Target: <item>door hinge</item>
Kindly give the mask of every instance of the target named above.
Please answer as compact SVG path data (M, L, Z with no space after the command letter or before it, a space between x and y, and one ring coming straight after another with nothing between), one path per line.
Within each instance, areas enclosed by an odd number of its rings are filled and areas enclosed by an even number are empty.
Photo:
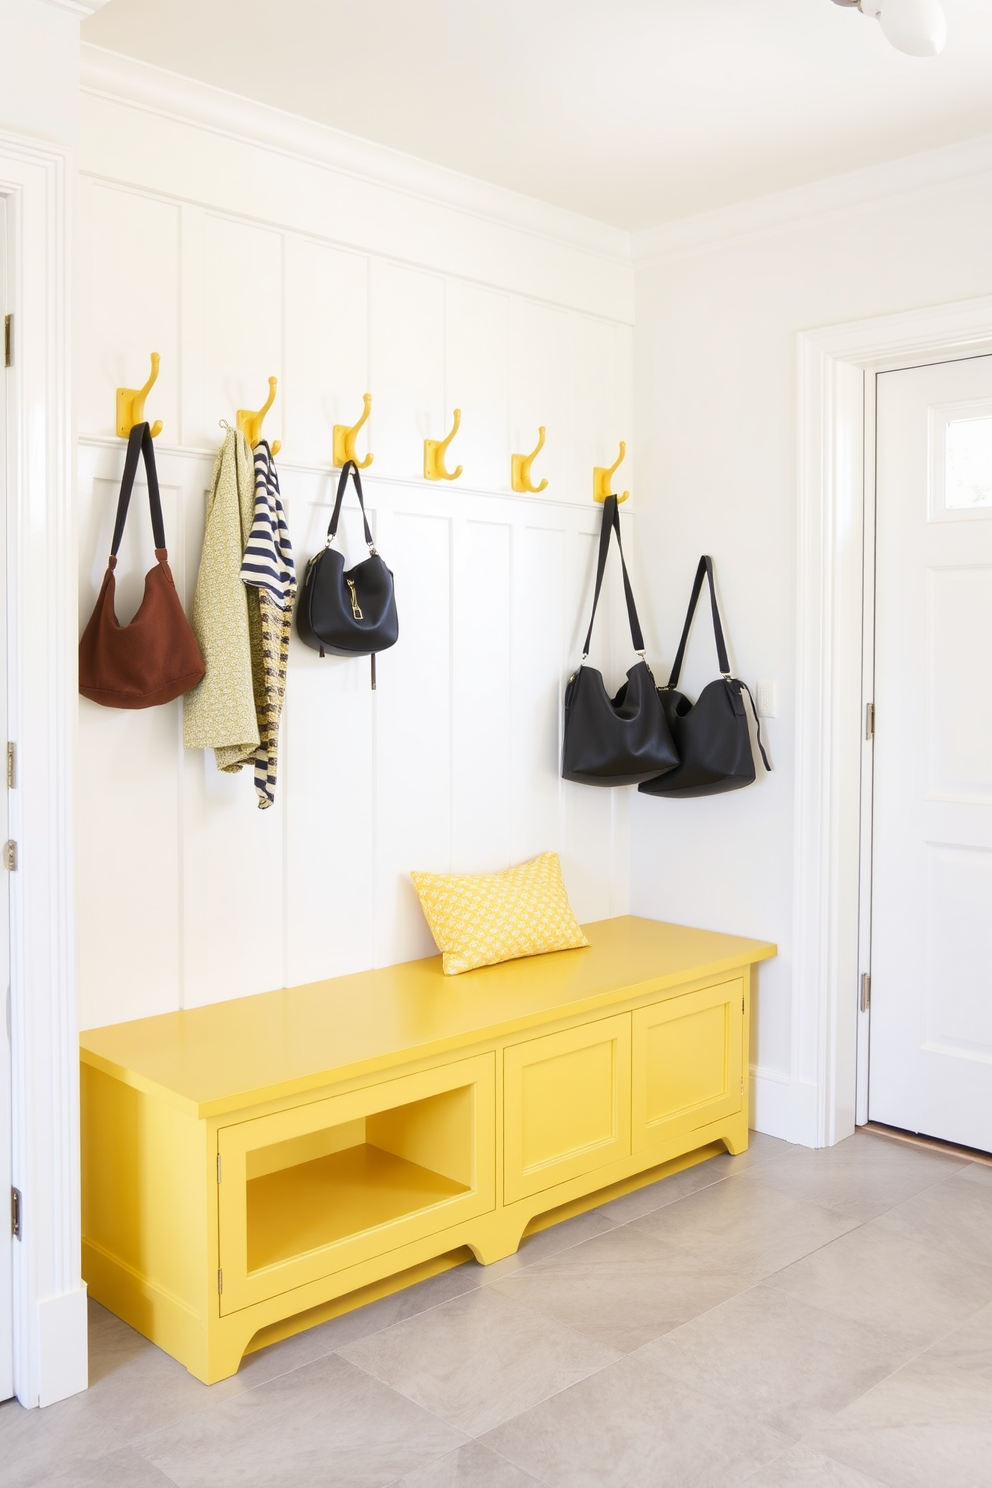
M4 337L4 363L5 367L10 367L13 363L13 314L5 314Z
M859 1006L862 1013L867 1012L870 1007L870 975L867 971L861 974L860 985L860 993Z
M873 702L866 703L865 718L865 739L869 741L873 740L875 729L875 706Z
M8 741L7 746L7 785L8 789L14 789L16 782L16 748L14 743Z
M216 1162L216 1172L218 1185L222 1180L222 1165L221 1156L218 1152Z
M7 871L14 872L17 868L17 843L13 840L9 840L4 844L3 851L3 865Z
M219 1268L217 1274L217 1286L218 1294L222 1294L223 1288L223 1274L222 1269Z
M22 1196L19 1190L12 1186L11 1191L11 1231L13 1238L21 1239L21 1222Z

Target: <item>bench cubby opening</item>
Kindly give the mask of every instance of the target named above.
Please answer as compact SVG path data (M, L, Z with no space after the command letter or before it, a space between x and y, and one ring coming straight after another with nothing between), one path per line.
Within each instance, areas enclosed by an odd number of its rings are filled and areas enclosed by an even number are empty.
M433 1207L472 1189L474 1177L474 1106L472 1086L465 1086L246 1152L247 1266L249 1274Z

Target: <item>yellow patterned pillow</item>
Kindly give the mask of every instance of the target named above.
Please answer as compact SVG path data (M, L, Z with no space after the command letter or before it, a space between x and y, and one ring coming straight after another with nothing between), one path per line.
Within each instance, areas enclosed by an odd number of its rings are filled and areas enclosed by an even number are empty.
M497 873L448 875L417 872L411 874L430 928L442 956L444 974L452 975L522 957L589 945L572 912L562 878L558 853L548 852L521 865Z

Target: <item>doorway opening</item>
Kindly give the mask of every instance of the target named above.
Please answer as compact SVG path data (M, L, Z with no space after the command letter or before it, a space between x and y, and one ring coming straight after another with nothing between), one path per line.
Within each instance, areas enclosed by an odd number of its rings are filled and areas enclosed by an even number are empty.
M988 648L992 634L992 355L978 355L880 371L867 382L866 428L874 426L874 459L865 494L865 749L862 787L861 987L859 1026L859 1119L979 1152L992 1152L992 688L988 684Z

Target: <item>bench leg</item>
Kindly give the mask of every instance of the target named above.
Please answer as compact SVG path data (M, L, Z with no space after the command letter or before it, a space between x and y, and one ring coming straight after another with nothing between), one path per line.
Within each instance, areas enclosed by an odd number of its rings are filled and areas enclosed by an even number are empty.
M733 1155L739 1155L747 1150L749 1142L749 1133L746 1115L738 1118L721 1134L721 1138L728 1152Z
M506 1216L486 1215L488 1223L465 1241L480 1264L488 1266L515 1253L519 1247L524 1229L519 1219L507 1220Z

